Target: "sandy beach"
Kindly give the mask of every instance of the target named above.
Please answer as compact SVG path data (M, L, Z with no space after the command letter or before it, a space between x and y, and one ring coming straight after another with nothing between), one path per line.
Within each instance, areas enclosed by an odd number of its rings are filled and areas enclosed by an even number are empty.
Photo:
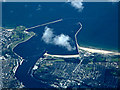
M48 54L47 51L44 55L44 56L48 56L61 58L74 58L77 57L75 58L79 57L79 54L75 55L54 55Z
M120 55L120 53L119 52L109 51L105 50L95 49L90 48L82 47L79 46L78 48L82 50L83 50L93 53L106 54L116 55Z
M90 48L82 47L79 46L79 50L83 50L93 53L104 54L108 55L106 54L111 55L120 55L120 53L118 52L109 51L105 50L95 49ZM47 51L44 55L44 56L48 56L62 58L75 58L79 57L79 54L75 55L54 55L48 54Z

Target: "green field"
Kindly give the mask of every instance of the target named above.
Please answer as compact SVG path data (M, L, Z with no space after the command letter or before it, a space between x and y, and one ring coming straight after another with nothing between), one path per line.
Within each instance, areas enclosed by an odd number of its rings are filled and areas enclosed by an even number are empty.
M18 26L14 29L16 30L13 30L13 36L12 34L11 38L13 41L13 42L10 46L11 50L12 49L17 45L22 42L26 41L27 40L36 34L33 32L29 32L29 34L27 34L23 31L25 31L25 27L23 26Z

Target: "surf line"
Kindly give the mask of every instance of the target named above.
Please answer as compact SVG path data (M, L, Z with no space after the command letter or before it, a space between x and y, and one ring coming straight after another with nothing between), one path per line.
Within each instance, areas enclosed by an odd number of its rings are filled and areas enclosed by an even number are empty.
M58 22L63 21L63 19L58 19L60 20L57 20L50 22L38 25L33 27L27 28L24 30L28 31L28 30L36 28L42 26L48 25L53 23L57 23Z

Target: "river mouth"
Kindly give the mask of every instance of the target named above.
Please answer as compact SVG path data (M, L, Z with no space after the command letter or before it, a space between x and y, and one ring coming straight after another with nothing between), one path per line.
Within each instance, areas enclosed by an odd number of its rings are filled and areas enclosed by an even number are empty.
M114 2L114 6L112 3L105 3L107 2L99 3L84 3L85 8L80 12L76 9L70 6L70 4L64 3L42 3L44 2L38 3L30 3L26 2L20 3L9 3L5 2L7 3L3 3L3 28L4 26L6 27L8 26L15 27L19 25L22 25L28 27L34 26L36 25L45 23L51 21L57 20L63 18L65 22L66 21L69 21L69 23L56 23L54 27L53 27L50 25L48 26L56 30L56 28L59 32L54 32L58 34L58 35L62 33L61 32L70 31L73 30L73 31L78 30L78 27L74 27L74 26L70 28L65 27L65 25L67 26L71 26L70 23L72 23L77 24L74 22L79 22L79 21L83 24L83 28L81 32L78 36L79 46L80 44L83 46L91 46L100 48L111 49L118 49L118 4ZM35 8L40 5L44 7L41 7L41 10L37 11ZM34 30L32 31L38 34L41 34L41 31L38 30L34 31ZM71 35L70 37L74 38L74 34L69 34ZM21 16L16 20L15 16ZM65 34L67 35L72 32L67 33ZM42 30L44 30L44 26L43 29L39 29ZM59 54L57 53L53 53L54 54ZM63 28L63 29L60 28L64 27ZM52 52L50 52L51 54L52 54ZM93 7L90 6L92 5ZM8 16L9 14L9 18Z
M39 56L39 52L40 54L42 50L46 50L48 53L52 54L67 55L71 55L69 54L75 55L73 54L78 54L75 40L75 34L80 27L77 21L70 19L66 20L66 18L64 21L64 18L62 22L60 22L53 24L43 26L39 27L29 30L29 31L33 31L36 35L32 37L32 38L27 41L20 44L16 47L14 49L15 52L19 55L24 58L28 58L32 57ZM66 47L65 45L63 45L62 41L59 41L60 45L59 43L58 45L51 41L48 43L47 43L42 39L44 32L45 34L45 29L47 26L49 30L50 28L53 33L54 38L56 37L60 37L58 38L61 39L65 40L59 36L62 35L64 35L64 38L69 37L69 40L63 41L65 42L64 44L66 43ZM69 46L73 49L72 50L68 50L67 46ZM50 39L50 37L45 37L48 39ZM63 25L66 24L65 26Z
M62 17L66 21L59 23L48 25L49 28L53 28L55 30L54 34L59 35L62 33L71 37L73 41L73 47L75 44L74 35L77 30L78 30L79 26L76 25L78 21L82 22L83 26L83 28L81 32L78 37L78 42L84 46L84 45L96 47L96 42L97 43L99 43L97 46L102 47L108 48L108 46L118 48L115 46L119 45L117 43L118 34L117 29L118 29L117 22L118 18L117 13L117 5L112 6L111 3L94 3L88 4L90 3L84 3L85 7L85 9L81 12L79 12L75 9L67 4L61 3L51 3L51 6L49 3L23 3L19 4L12 3L12 5L6 3L6 6L4 2L4 4L5 8L3 8L5 12L3 12L3 16L4 21L3 25L5 26L7 21L8 26L13 24L13 26L21 25L29 27L32 26L42 23L51 21ZM15 47L13 51L25 59L21 66L19 66L16 72L16 75L17 79L21 81L26 87L31 88L37 88L49 86L35 80L31 77L29 71L31 71L31 70L38 59L43 56L43 52L47 50L49 54L65 55L78 54L77 50L69 51L67 49L54 45L49 44L49 45L40 40L44 32L45 26L43 27L36 28L30 31L36 32L36 36L33 37L29 40L25 42L20 44L16 47ZM43 7L39 12L35 10L34 6L38 6L39 4L43 5ZM29 8L25 8L23 5L28 4ZM20 17L16 21L16 16ZM67 24L68 20L72 20L68 22ZM69 19L70 16L72 19ZM10 10L12 10L12 14ZM93 5L93 7L90 6ZM7 7L8 5L9 9Z
M50 86L45 84L40 81L36 80L33 78L32 78L30 74L31 74L31 71L34 65L40 57L42 57L45 52L44 53L44 49L42 53L40 53L40 56L35 58L36 57L32 58L33 57L29 58L26 58L22 64L22 65L19 66L15 74L16 78L23 83L24 86L25 84L25 88L45 88L43 87L48 88L50 88Z
M72 51L68 51L68 50L62 47L60 47L56 45L49 44L49 45L42 41L41 38L43 34L44 30L45 27L40 27L30 30L34 32L37 34L36 35L32 37L32 38L25 42L21 43L14 48L13 50L16 54L20 55L23 59L25 59L23 63L18 68L15 75L16 75L17 79L19 79L26 87L33 88L35 87L36 88L46 87L46 88L48 87L52 87L43 83L41 83L41 81L36 80L30 76L31 71L34 65L37 61L39 58L43 57L43 55L47 50L48 52L48 53L52 54L69 55L74 54L72 55L77 54L78 54L77 49ZM69 34L69 35L73 37L73 38L70 39L74 40L74 36L75 30L73 34L73 32ZM47 26L53 28L52 24ZM75 41L73 41L73 45L75 46ZM65 34L66 32L66 34L70 32L66 31ZM61 30L60 32L57 33L60 34ZM39 33L36 33L37 31ZM56 28L58 28L57 26Z

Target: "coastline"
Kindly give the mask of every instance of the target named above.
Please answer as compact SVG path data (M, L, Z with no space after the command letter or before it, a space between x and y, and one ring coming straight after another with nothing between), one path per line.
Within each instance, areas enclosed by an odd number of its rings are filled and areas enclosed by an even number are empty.
M120 55L120 53L118 52L111 51L105 50L96 49L83 47L79 46L77 39L77 34L81 31L82 27L82 25L79 21L79 25L81 26L78 30L75 35L75 40L78 52L79 54L80 50L80 49L93 53L106 54L116 55Z
M84 47L79 46L78 48L82 50L83 50L93 53L106 54L116 55L120 55L120 53L118 52L111 51L105 50L96 49Z
M25 42L32 38L34 36L35 36L35 32L34 35L30 36L29 38L23 41L16 44L12 49L12 52L14 48L21 43Z
M77 50L79 54L80 50L84 50L92 53L107 54L114 55L120 55L120 53L118 52L111 51L107 50L102 50L98 48L90 48L82 46L79 46L77 39L77 34L81 31L82 27L82 25L79 21L79 25L81 26L78 30L75 35L75 39L77 47ZM20 62L20 66L22 64L23 60L24 59L23 58L14 52L14 48L21 43L25 42L32 38L35 34L34 32L33 35L32 35L28 38L25 40L18 43L13 47L12 48L12 52L20 58L22 59L22 61ZM73 57L71 58L75 57L78 57L79 55L80 54L72 55L53 55L45 53L44 55L47 56L58 57L69 58ZM12 29L10 29L10 30L14 30ZM44 25L44 24L43 23L43 25ZM38 24L38 26L39 26L39 25ZM25 29L25 31L26 31L26 30ZM8 29L8 30L9 30L9 29Z
M79 25L81 26L78 30L75 35L75 40L77 48L78 54L76 55L56 55L48 54L47 52L43 55L46 56L56 57L63 58L71 58L75 57L73 58L79 57L80 51L81 50L87 51L93 53L105 54L104 55L106 54L111 55L120 55L120 53L118 52L113 51L105 50L94 48L95 49L91 48L83 47L79 46L77 39L77 34L81 31L82 27L82 25L79 21Z
M16 71L20 64L21 65L23 62L24 61L23 57L20 56L21 56L14 52L14 48L17 47L20 44L29 40L29 39L31 39L33 36L35 36L35 33L33 32L33 35L30 36L29 38L27 38L26 40L20 41L13 46L12 48L12 52L22 60L18 63L18 61L17 61L17 66L14 67L13 72L16 73ZM27 30L29 30L40 26L43 26L48 24L56 23L56 22L62 21L63 19L60 19L52 22L49 22L44 24L39 25L34 27L31 27L31 28L27 28L25 30L26 33L30 33ZM6 29L7 31L13 31L14 29ZM3 27L2 27L3 28ZM5 29L5 28L4 28Z
M79 52L81 50L87 51L93 53L97 53L107 55L120 55L120 53L118 52L110 51L97 49L89 48L85 47L81 47L78 45ZM54 57L63 58L75 58L79 57L79 54L73 55L56 55L48 54L47 52L43 55L46 56Z
M13 47L12 48L12 52L21 59L20 63L17 62L17 66L13 68L15 69L13 69L14 71L12 72L16 73L16 71L20 64L21 65L22 64L24 60L21 56L14 52L14 48L19 45L19 44L27 41L33 37L34 35L35 37L35 33L27 39L23 41L18 43Z

